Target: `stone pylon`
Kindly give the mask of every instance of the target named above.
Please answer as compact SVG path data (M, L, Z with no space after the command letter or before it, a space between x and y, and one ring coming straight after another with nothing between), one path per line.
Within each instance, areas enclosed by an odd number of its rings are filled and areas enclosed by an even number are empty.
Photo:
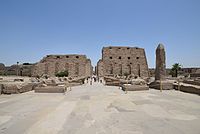
M169 82L171 81L166 80L166 57L164 45L160 43L157 48L156 51L156 62L155 77L155 81L151 83L150 83L149 87L152 88L156 89L165 90L173 89L173 83Z
M157 48L156 51L156 65L155 76L155 80L165 80L166 78L166 58L164 45L160 43Z

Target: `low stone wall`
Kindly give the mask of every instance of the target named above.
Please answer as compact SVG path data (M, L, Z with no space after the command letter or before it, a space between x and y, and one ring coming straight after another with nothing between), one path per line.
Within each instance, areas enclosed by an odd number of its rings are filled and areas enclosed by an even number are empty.
M192 81L186 80L182 82L188 84L196 85L200 86L200 81Z
M126 84L128 85L125 84L123 85L122 86L122 90L125 91L138 91L149 90L149 87L145 85L130 85Z
M67 84L71 87L83 85L80 83L78 83L72 82Z
M106 77L104 77L105 83L105 85L110 86L120 86L120 80L112 78Z
M7 84L2 84L1 90L2 88L2 93L7 94L15 94L27 92L33 90L35 84L33 83L5 83Z
M36 93L64 93L66 90L67 89L63 86L48 86L44 87L36 87L35 90Z
M179 89L178 86L178 84L174 84L174 88L175 90L179 90L183 92L189 93L196 94L200 95L200 87L198 86L190 85L186 84L188 85L183 84L185 85L180 85Z

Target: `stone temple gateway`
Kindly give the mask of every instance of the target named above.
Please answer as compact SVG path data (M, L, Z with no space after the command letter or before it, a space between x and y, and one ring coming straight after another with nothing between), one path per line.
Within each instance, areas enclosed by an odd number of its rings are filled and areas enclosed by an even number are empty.
M133 47L112 46L111 46L107 47L103 47L102 52L102 59L99 60L97 64L97 75L100 76L119 75L132 75L142 77L148 77L148 66L145 51L143 48Z
M56 73L67 70L69 74L69 76L83 76L88 77L92 75L92 69L91 60L89 59L84 55L78 55L74 54L72 55L48 55L45 57L39 62L34 65L32 69L32 75L35 76L40 76L44 74L50 75L51 76L55 76Z

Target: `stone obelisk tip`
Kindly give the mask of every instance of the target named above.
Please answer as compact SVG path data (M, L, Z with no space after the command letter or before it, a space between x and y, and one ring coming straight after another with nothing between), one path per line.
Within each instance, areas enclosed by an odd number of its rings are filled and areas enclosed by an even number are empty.
M158 49L164 49L164 45L161 43L160 42L157 48Z

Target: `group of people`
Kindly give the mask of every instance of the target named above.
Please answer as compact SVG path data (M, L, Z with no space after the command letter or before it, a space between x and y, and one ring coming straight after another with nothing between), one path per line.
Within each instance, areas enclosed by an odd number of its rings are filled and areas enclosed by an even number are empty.
M91 86L93 83L94 82L98 82L102 83L103 82L102 79L101 79L98 77L94 75L91 77L87 77L86 80L87 84L89 82Z

